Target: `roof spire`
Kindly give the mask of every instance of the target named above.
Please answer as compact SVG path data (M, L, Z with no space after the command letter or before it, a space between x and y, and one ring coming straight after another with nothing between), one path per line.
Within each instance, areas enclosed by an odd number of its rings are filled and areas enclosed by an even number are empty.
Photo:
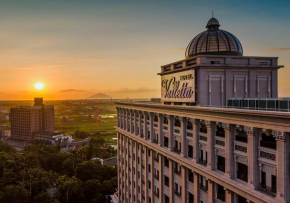
M214 18L214 11L212 9L212 18Z

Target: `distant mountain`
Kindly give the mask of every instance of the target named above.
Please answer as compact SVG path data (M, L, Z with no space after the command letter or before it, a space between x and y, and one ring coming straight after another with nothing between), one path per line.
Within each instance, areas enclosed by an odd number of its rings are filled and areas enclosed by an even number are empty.
M102 93L98 93L94 95L93 95L87 98L90 99L108 99L112 98L108 95Z

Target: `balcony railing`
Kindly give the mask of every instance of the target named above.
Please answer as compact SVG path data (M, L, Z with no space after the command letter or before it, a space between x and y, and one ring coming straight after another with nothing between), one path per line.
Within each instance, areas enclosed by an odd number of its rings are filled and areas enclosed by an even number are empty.
M276 188L272 188L265 185L266 184L261 184L261 191L271 196L275 197L276 195Z
M186 137L191 137L192 138L193 137L193 133L189 132L188 131L186 135L188 136Z
M225 146L225 142L221 140L216 139L216 145Z
M174 146L173 150L175 153L180 154L181 152L181 150L175 147Z
M159 198L159 192L154 191L154 195L158 198Z
M246 153L247 153L247 147L246 147L239 145L236 144L235 146L235 150L240 151Z
M218 162L217 166L217 170L224 172L225 172L225 164L219 164Z
M154 155L154 160L157 162L159 162L159 157L155 157Z
M237 178L243 181L247 182L248 180L248 174L246 173L237 171Z
M217 199L222 200L220 201L225 201L225 193L221 193L217 192Z
M207 137L200 135L200 140L203 141L207 142Z
M159 180L159 174L154 174L154 178L158 180Z
M181 197L181 192L177 191L179 190L174 189L174 194L178 196L179 197Z
M179 169L175 168L174 171L174 173L180 176L181 175L181 171Z
M180 129L175 128L174 130L174 134L175 133L179 134L180 133Z
M262 140L260 142L260 146L272 149L276 150L276 143Z
M199 161L199 163L205 166L207 165L207 160L204 160L200 158Z
M276 155L274 154L262 151L260 151L260 157L263 158L268 159L274 161L276 160Z
M207 192L208 188L202 184L201 185L200 183L199 188L205 192Z

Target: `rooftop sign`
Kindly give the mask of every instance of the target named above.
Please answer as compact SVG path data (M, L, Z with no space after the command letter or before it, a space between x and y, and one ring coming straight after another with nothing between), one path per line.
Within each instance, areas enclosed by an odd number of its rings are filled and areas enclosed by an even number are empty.
M195 102L195 71L193 70L189 70L185 71L161 76L161 98L163 102Z

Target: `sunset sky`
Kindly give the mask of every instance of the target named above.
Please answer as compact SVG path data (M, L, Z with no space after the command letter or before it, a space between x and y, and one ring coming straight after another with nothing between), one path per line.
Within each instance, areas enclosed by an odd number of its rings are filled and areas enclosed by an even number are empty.
M0 100L15 99L31 99L36 96L42 96L46 99L68 99L85 98L97 93L109 94L114 98L141 98L158 97L160 93L160 77L156 74L161 71L159 66L179 60L184 59L185 48L192 38L204 30L213 9L215 17L219 20L221 27L237 36L243 45L244 55L267 56L279 56L279 64L286 66L279 73L279 96L290 96L290 1L252 1L248 0L238 1L171 1L167 0L151 1L131 1L63 0L18 0L1 0L0 7ZM34 84L41 81L46 86L41 90L35 90Z

